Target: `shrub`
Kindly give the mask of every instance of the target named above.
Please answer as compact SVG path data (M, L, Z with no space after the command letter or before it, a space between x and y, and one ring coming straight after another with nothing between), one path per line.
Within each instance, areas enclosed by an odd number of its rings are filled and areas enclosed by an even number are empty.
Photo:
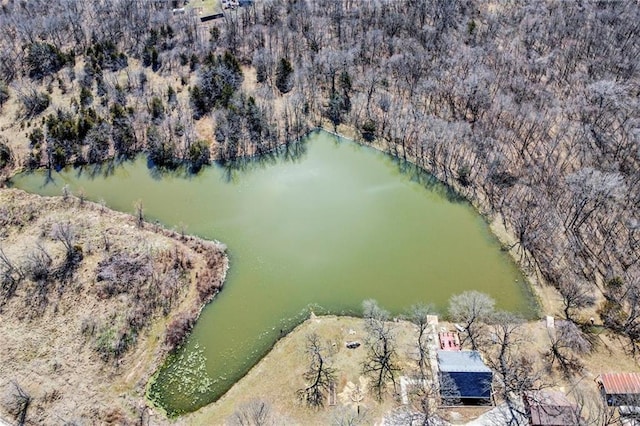
M147 130L147 145L148 157L155 166L163 168L173 168L177 166L176 155L176 148L172 139L161 133L157 126L151 125Z
M82 86L81 88L80 95L80 105L83 107L88 107L93 101L93 96L91 92L86 86Z
M282 58L279 63L276 72L276 80L275 84L281 93L288 93L293 87L293 74L294 70L289 60L285 58Z
M0 170L13 164L13 156L11 150L6 141L3 137L0 141Z
M41 92L31 89L21 94L20 99L22 103L23 109L23 115L27 118L32 118L40 114L45 111L48 107L50 103L51 99L47 93Z
M364 139L369 142L373 141L375 139L375 135L377 128L376 124L373 120L369 119L362 125L362 134Z
M149 107L149 112L151 113L152 119L155 124L159 124L163 120L165 116L165 109L162 101L158 96L154 96L151 100Z
M227 52L222 57L210 55L205 61L203 65L198 72L199 82L190 90L190 102L196 119L200 118L211 111L215 107L227 107L234 93L241 85L243 78L242 72L238 61L231 53Z
M0 109L9 98L9 92L7 84L4 81L0 80Z
M190 332L192 330L196 320L196 315L192 312L187 313L183 312L168 325L165 338L165 342L170 349L172 350L180 346L184 341Z
M466 187L470 185L471 168L467 165L462 165L458 170L458 179L461 184Z
M127 67L128 63L128 58L124 53L118 52L116 45L111 41L104 41L102 42L96 42L93 46L88 48L86 52L87 61L89 62L92 68L96 70L101 69L106 70L117 71Z
M101 284L98 290L99 297L108 298L124 293L146 281L150 278L153 272L153 261L149 256L140 254L132 254L121 252L112 255L98 264L96 272L96 280Z
M36 79L41 79L60 70L67 62L72 62L72 55L66 55L54 46L50 44L41 42L36 42L29 45L26 61L27 64L29 77Z
M198 140L189 147L187 160L189 164L190 171L193 173L197 173L203 166L209 164L210 159L209 142L202 140Z

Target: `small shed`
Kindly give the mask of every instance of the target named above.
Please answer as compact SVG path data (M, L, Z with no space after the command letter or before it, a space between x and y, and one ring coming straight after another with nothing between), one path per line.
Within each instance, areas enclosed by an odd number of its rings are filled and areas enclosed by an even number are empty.
M454 402L469 405L485 405L491 403L493 373L484 363L479 352L475 351L446 351L438 350L437 354L440 388L440 395L445 405L450 405Z
M640 405L640 373L606 373L600 375L595 379L608 406L636 406Z
M570 402L562 392L549 390L535 391L525 393L523 399L527 416L529 420L529 424L533 426L565 426L582 424L578 415L578 406Z

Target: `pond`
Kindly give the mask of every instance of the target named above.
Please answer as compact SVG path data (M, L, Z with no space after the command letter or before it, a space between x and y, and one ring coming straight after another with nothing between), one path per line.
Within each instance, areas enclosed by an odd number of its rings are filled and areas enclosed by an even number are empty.
M450 295L473 289L493 295L499 308L530 315L534 309L530 294L519 271L492 234L482 217L466 202L458 199L430 176L377 151L320 131L276 155L227 167L211 166L192 176L181 173L159 173L149 168L145 159L94 168L68 169L54 175L47 181L44 172L19 175L13 179L13 186L44 195L60 195L65 184L74 192L82 189L90 200L103 200L113 209L132 213L137 200L142 200L146 219L176 228L185 227L188 233L226 243L230 257L230 268L223 291L207 306L185 346L167 360L150 387L149 396L171 415L192 411L220 397L267 353L277 339L307 317L312 309L316 313L360 314L362 301L371 298L396 315L417 302L431 303L444 312Z

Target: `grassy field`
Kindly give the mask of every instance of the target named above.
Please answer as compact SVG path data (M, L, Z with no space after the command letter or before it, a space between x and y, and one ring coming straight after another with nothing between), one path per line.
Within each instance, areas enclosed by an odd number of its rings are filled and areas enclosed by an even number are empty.
M204 16L222 12L221 1L219 0L191 0L189 4L185 7L188 9L193 8L202 8L201 16Z

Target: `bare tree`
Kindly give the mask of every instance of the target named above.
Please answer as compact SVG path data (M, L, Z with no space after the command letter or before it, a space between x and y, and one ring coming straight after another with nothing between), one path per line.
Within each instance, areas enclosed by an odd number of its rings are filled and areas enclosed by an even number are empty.
M135 209L135 213L137 222L137 227L142 228L144 224L144 209L142 200L138 200L134 205Z
M595 298L593 294L593 290L586 284L576 279L571 279L559 285L559 290L563 299L563 312L567 320L574 321L576 320L576 313L587 307L593 306L595 302Z
M50 105L51 99L47 93L39 92L33 88L18 91L18 97L22 104L21 113L24 118L30 119L35 117L45 111L48 107Z
M591 350L591 344L585 337L580 329L572 321L556 321L554 329L547 329L550 342L550 350L544 355L549 363L551 369L557 361L563 373L567 376L582 370L583 365L579 357Z
M308 385L304 388L298 390L296 395L309 406L318 408L324 406L325 394L329 391L332 384L335 383L335 370L329 366L328 361L325 356L325 350L321 344L319 337L315 332L307 336L307 345L306 352L309 358L309 367L303 376Z
M67 184L66 184L62 187L62 191L61 189L63 199L65 202L69 200L69 199L72 195L71 189L69 185Z
M271 1L225 15L223 22L203 38L195 15L171 16L161 2L100 1L32 0L26 2L2 1L0 29L0 105L9 93L22 107L21 118L33 118L47 110L51 101L45 90L54 78L64 79L67 87L75 90L72 49L85 64L86 83L109 93L89 108L79 108L72 123L80 123L90 108L97 114L90 121L110 124L94 126L85 136L85 154L99 162L107 154L131 156L144 148L143 124L148 113L142 102L132 99L134 86L146 95L153 84L136 81L136 71L126 69L129 80L127 88L108 87L106 74L127 65L127 56L150 63L159 78L173 77L172 63L184 55L183 86L190 85L191 113L198 117L215 110L220 157L226 158L263 153L276 147L279 135L301 135L311 125L323 125L323 117L364 131L365 138L388 143L388 152L407 158L415 154L416 162L441 180L456 187L490 215L500 214L506 228L516 233L522 262L558 287L563 296L565 317L575 319L589 306L594 283L613 275L637 273L640 256L637 222L640 203L640 163L638 159L638 71L640 10L635 2L534 2L526 7L503 6L499 15L479 2L421 1ZM636 353L640 336L640 292L626 284L620 295L609 294L601 312L605 325L629 337L631 350ZM228 48L245 67L255 67L259 86L248 94L276 116L266 127L261 120L246 127L240 90L243 75L233 61L213 59ZM281 99L272 99L277 58L289 58L286 83L296 88ZM465 339L476 349L484 317L468 308L459 320L466 326ZM55 164L56 147L46 141L32 145L32 165ZM42 87L20 87L20 75L42 80ZM562 269L566 269L570 280L552 280ZM261 136L251 146L248 127ZM290 115L294 115L298 132L289 130ZM136 212L139 227L144 221L141 204ZM298 96L295 109L288 108L293 96ZM275 102L283 102L284 108L269 108Z
M13 296L19 284L25 277L23 270L7 257L6 254L0 246L0 307L10 298Z
M389 321L390 317L390 313L379 306L376 300L368 299L363 301L362 305L363 307L363 316L365 320L366 325L368 329L372 328L378 325L382 322Z
M6 137L0 136L0 173L3 173L5 169L9 169L15 162L15 158L9 143Z
M61 242L65 249L65 259L58 269L58 274L61 279L70 279L74 271L83 258L82 248L77 243L77 237L75 227L68 222L55 224L53 228L53 238Z
M27 260L25 272L26 276L30 278L33 284L27 293L27 304L33 308L33 314L36 315L42 312L48 303L48 295L53 279L51 267L53 260L41 243L38 243L34 249L27 254Z
M427 336L428 321L427 320L432 311L432 307L422 304L412 305L407 315L407 318L418 327L418 334L416 343L418 351L418 366L420 371L420 375L423 380L426 376L427 360L428 356L427 349L427 344L426 340Z
M437 389L438 393L437 396L441 404L445 406L450 406L459 405L461 402L461 394L457 385L455 381L448 372L440 372L438 376L438 385Z
M463 342L467 340L471 343L472 349L477 350L480 343L479 341L484 322L488 320L494 309L495 301L489 296L483 293L471 290L451 297L449 303L449 315L455 321L461 322L465 331L465 335Z
M236 410L230 420L231 424L242 426L265 426L274 424L274 420L270 404L262 400L256 399L240 405Z
M621 175L617 173L604 173L591 168L584 168L568 177L567 182L573 193L573 204L567 217L566 226L570 229L577 230L582 227L595 212L606 203L618 201L622 196L625 190L623 180Z
M26 272L30 279L35 281L46 280L50 279L50 267L53 261L47 251L41 243L37 243L34 249L26 255L27 263Z
M517 402L517 395L521 395L527 391L538 389L542 386L541 378L543 373L537 368L530 352L526 349L527 339L522 329L523 320L508 312L497 312L491 318L491 330L494 347L488 360L489 366L495 371L497 380L497 387L500 391L501 396L507 404L507 410L510 414L511 422L517 422L523 413Z
M460 393L454 381L448 376L442 376L439 378L426 379L422 377L416 377L413 382L416 385L412 387L410 410L407 410L404 421L394 423L422 425L423 426L434 426L444 424L437 411L439 405L449 405L443 402L445 399L453 405L459 403Z
M13 394L14 400L14 407L12 407L12 412L13 411L18 425L21 426L25 425L27 417L27 413L30 405L32 401L32 397L15 381L12 381L15 393Z
M0 110L9 98L9 92L8 87L6 83L0 79Z
M581 421L580 425L591 426L602 426L619 425L621 420L618 411L615 407L609 407L599 391L584 385L580 381L572 383L572 388L566 395L573 397L576 403L574 410L576 417Z
M606 283L605 290L605 296L606 300L600 308L599 313L605 326L625 336L629 339L628 351L634 355L637 355L640 345L640 280L628 273L625 278L616 277L611 279Z
M421 398L409 406L403 406L393 411L385 417L384 424L396 425L419 426L439 426L448 424L437 415L437 408L434 403L429 402L429 398Z
M396 364L396 354L393 330L389 322L389 313L379 307L375 301L371 300L366 300L363 304L365 316L366 326L368 334L366 344L368 352L363 364L363 374L370 376L373 380L373 388L375 389L378 400L383 400L383 393L386 388L388 380L393 383L394 391L396 388L396 374L399 369Z

